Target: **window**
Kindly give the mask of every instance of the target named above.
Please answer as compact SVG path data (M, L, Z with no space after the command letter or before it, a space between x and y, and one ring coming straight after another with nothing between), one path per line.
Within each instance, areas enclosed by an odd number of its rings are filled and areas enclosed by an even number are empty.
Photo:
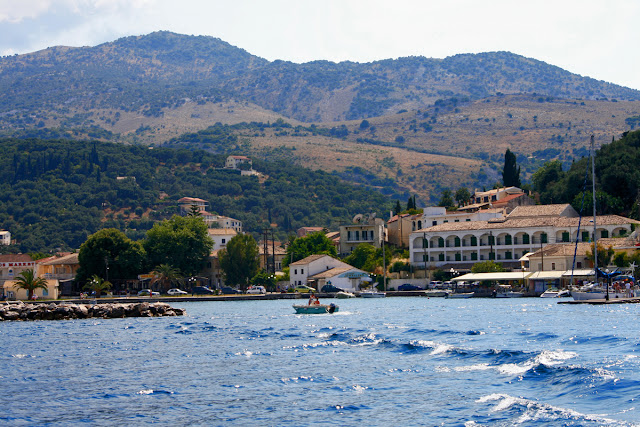
M225 244L226 243L226 239L223 238L222 240L222 244Z
M355 239L356 241L360 240L360 234L358 230L356 230L355 233Z
M522 237L523 241L523 244L530 244L530 236L528 234L524 234Z
M512 245L512 236L510 235L506 235L505 238L505 245Z
M589 233L588 231L583 231L581 240L584 242L586 242L590 240Z
M578 269L582 268L582 262L579 262L579 260L576 264L576 266Z
M424 261L422 262L427 262L428 260L428 256L425 254L423 254L422 260Z
M608 230L602 230L601 233L601 238L607 238L609 237L609 233Z
M456 253L455 256L455 261L461 261L461 255L460 253Z
M476 261L478 257L477 252L472 252L471 255L471 259L472 261Z
M439 237L438 240L438 245L439 247L443 247L445 246L445 242L443 238L441 237Z
M433 220L435 221L432 221L432 226L436 226L437 224L437 220Z
M347 240L350 241L351 239L351 231L347 231Z
M570 237L569 232L563 232L562 235L562 242L568 242L570 241Z
M478 245L477 238L478 237L472 236L471 239L471 246L476 246Z
M294 274L298 275L297 274L297 269L294 269Z
M423 238L422 241L422 247L424 248L428 248L428 240L427 240Z
M494 245L495 243L495 237L493 235L489 235L488 238L489 245Z
M505 259L510 260L512 259L512 252L510 251L506 251L505 254Z
M456 236L454 239L454 245L455 247L459 247L461 246L461 242L460 238Z
M439 261L444 261L445 259L445 255L443 254L439 254Z
M443 223L448 223L448 220L444 220Z
M494 252L490 252L489 255L489 260L495 260L495 254Z
M422 222L420 219L418 222L418 229L421 229L422 227Z
M466 221L469 222L472 220L469 218L467 218Z
M556 264L553 262L552 261L551 268L553 270L557 269L556 268Z
M460 221L457 219L453 221L456 222L456 223Z
M546 233L542 233L541 236L541 242L544 243L548 243L548 237Z
M304 269L301 269L301 274L304 274Z

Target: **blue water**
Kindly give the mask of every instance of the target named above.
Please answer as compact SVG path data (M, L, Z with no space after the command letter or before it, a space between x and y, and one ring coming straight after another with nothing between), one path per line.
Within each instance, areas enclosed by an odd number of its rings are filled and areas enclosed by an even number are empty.
M640 304L600 306L557 305L555 301L540 298L447 300L440 298L337 299L341 312L331 315L295 315L290 301L191 302L172 305L186 308L188 316L175 318L99 319L0 323L0 381L3 400L0 423L7 425L147 425L313 425L319 423L337 425L512 425L613 426L640 425L640 338L638 331Z

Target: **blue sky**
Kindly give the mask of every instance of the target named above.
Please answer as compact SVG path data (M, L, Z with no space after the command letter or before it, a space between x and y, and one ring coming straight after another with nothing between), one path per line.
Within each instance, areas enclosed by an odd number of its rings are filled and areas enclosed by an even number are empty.
M397 0L391 1L369 0L100 0L0 0L0 55L22 54L56 45L79 46L98 45L124 36L146 34L160 29L185 34L214 36L268 60L281 59L300 63L315 60L370 62L374 60L415 55L440 58L460 53L473 53L504 50L540 60L578 74L640 90L639 56L636 51L640 37L636 29L640 18L640 2L633 0L483 0Z

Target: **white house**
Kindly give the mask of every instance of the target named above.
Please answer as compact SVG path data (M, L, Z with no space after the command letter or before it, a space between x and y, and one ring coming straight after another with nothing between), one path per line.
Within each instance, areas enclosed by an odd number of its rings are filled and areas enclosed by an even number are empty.
M381 248L383 240L386 240L385 229L385 221L380 218L376 218L372 216L368 217L361 215L356 215L353 220L353 224L344 225L340 226L340 246L339 251L341 255L346 255L350 253L361 243L367 243L372 245L377 248Z
M371 281L369 274L332 257L327 255L312 255L290 264L290 286L309 285L317 289L321 290L323 286L330 283L335 286L350 291L355 291L360 290L361 283Z
M416 230L410 237L410 261L414 268L440 268L469 269L477 262L489 260L500 261L506 268L519 268L519 258L528 253L536 251L548 243L584 241L591 241L593 237L593 226L588 217L581 220L576 212L569 204L559 205L519 206L507 217L485 221L451 222ZM640 222L615 215L596 217L598 239L630 234L632 225Z
M5 230L1 230L0 233L0 245L10 245L11 243L11 234L10 232Z
M248 165L248 169L252 169L252 161L249 157L243 156L237 156L231 155L233 156L228 156L225 162L225 168L230 169L239 169L240 165L244 164Z
M216 251L225 248L228 243L231 239L237 235L237 233L234 229L228 228L211 228L207 230L209 237L211 237L214 243L213 244L212 251Z

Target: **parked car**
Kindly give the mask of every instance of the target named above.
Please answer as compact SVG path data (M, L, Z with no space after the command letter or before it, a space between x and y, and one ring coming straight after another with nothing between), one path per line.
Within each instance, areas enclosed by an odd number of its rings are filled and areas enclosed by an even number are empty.
M257 285L253 285L255 286L251 286L247 291L247 294L266 294L266 290L263 286Z
M443 284L443 288L446 289L451 289L455 287L456 283L452 281L445 281Z
M305 285L299 285L294 288L294 292L305 293L312 293L317 292L316 289L313 288Z
M215 292L211 289L205 286L194 286L191 291L192 295L196 295L197 294L201 295L206 294L214 294Z
M159 293L157 292L155 292L150 289L141 289L137 294L137 296L148 296L159 295Z
M220 287L222 295L223 294L237 294L241 292L233 288L225 286Z
M325 284L321 289L321 291L327 293L331 293L344 292L344 290L335 286L330 284Z
M398 291L408 291L421 290L423 289L419 286L411 284L406 283L404 284L403 284L398 287Z
M182 290L177 288L172 288L167 291L167 294L173 296L188 295L188 292Z
M437 289L441 287L442 286L442 282L437 280L433 280L435 281L431 281L428 286L429 289Z

